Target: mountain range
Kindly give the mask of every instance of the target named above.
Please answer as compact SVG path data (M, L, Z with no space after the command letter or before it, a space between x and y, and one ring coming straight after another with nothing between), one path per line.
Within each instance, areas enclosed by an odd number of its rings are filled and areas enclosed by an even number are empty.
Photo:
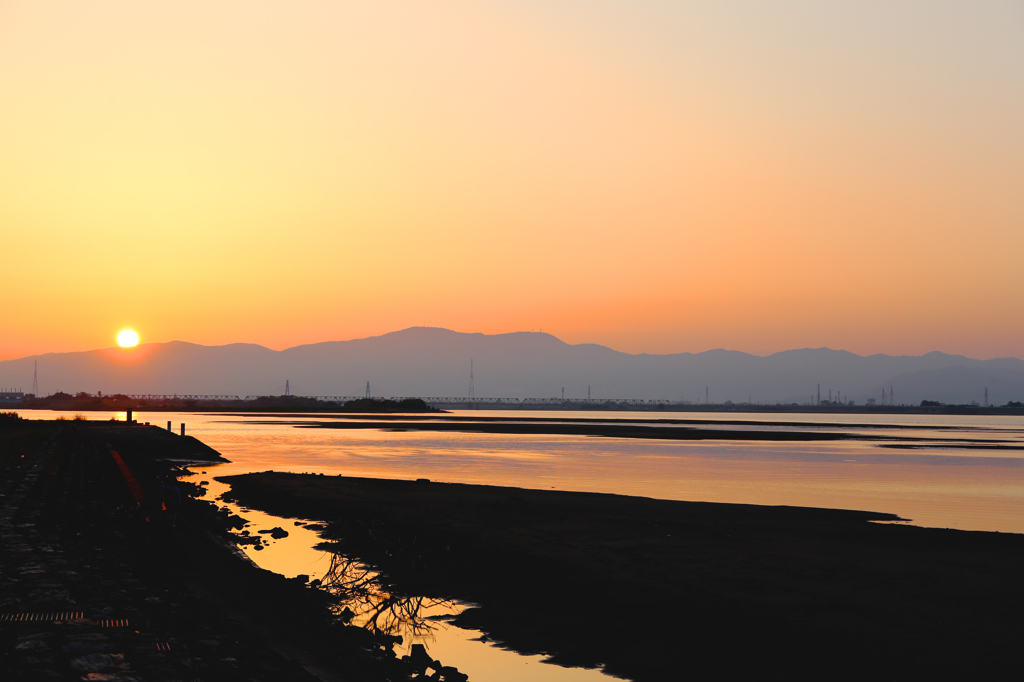
M369 381L373 397L468 397L471 359L477 398L558 398L587 398L635 398L698 402L813 402L820 386L822 400L841 395L860 404L870 397L881 403L882 391L894 390L896 404L916 404L925 399L951 403L983 402L987 387L990 405L1024 400L1024 361L1012 358L980 360L937 352L916 356L861 355L827 348L789 350L762 357L728 350L656 355L623 353L597 344L568 344L547 333L523 332L489 335L420 326L373 337L304 345L277 351L253 344L206 346L178 341L78 352L44 354L0 362L0 386L31 386L34 361L38 361L40 394L88 392L92 393L282 395L288 380L293 395L362 396Z

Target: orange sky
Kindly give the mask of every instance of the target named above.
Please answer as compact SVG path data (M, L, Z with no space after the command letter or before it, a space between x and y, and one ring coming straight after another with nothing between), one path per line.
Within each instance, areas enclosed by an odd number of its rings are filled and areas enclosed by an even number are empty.
M275 348L371 335L420 324L491 333L541 328L571 342L597 342L630 352L678 352L723 347L763 354L794 347L827 346L865 353L956 352L982 358L1024 354L1024 7L1018 2L676 2L667 0L313 1L0 1L0 240L6 291L0 311L0 358L109 346L122 327L138 329L143 341L254 342Z

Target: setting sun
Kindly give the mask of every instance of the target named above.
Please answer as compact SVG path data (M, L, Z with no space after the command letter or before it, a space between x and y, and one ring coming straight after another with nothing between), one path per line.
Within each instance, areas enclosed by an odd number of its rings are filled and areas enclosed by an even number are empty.
M132 347L137 345L139 340L138 334L131 330L125 330L120 332L117 338L118 342L121 347Z

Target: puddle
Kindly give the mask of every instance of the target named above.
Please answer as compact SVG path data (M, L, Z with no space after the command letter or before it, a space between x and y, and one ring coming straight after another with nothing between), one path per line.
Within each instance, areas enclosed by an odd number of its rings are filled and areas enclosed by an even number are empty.
M213 479L215 475L243 472L226 470L231 465L207 466L192 467L193 474L181 478L197 483L207 481L204 499L212 501L247 520L248 537L260 537L260 544L241 545L241 550L257 565L290 578L303 574L319 581L322 588L344 597L335 612L352 611L351 624L403 636L403 643L394 647L399 656L408 654L413 644L423 644L430 656L467 674L472 682L509 682L527 679L543 682L608 682L611 678L598 670L562 667L549 663L540 655L523 655L495 646L477 631L455 627L448 620L473 605L458 601L394 594L380 580L377 572L344 555L329 550L330 543L321 538L317 530L305 527L318 524L317 520L285 519L223 501L221 497L231 487ZM286 537L274 537L269 533L259 533L279 528L287 532Z

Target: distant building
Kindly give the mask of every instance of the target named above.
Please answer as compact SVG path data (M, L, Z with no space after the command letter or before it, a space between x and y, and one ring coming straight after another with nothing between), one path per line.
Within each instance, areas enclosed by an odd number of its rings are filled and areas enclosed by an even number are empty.
M24 393L21 391L8 391L0 391L0 403L19 403L24 401Z
M875 406L876 402L874 398L869 398L871 399L867 399L865 404L870 407Z

